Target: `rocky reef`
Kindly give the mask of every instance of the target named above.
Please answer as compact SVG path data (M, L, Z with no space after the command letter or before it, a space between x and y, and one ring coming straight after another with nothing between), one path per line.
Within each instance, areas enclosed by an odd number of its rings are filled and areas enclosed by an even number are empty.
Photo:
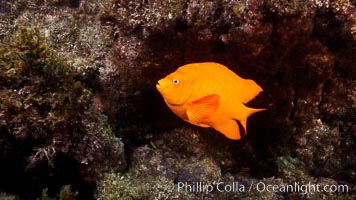
M1 167L0 196L15 196L21 199L33 198L82 199L312 199L355 199L355 178L356 88L355 81L356 67L356 31L355 2L350 0L260 1L256 0L222 1L181 0L153 1L90 0L44 1L11 0L0 2L0 157ZM242 77L254 80L265 90L247 105L254 107L266 107L266 111L253 115L248 122L248 135L237 142L230 140L213 130L191 126L174 116L164 103L155 86L157 81L184 63L214 61L225 65ZM307 185L334 186L333 191L284 190L282 186L293 185L300 188ZM273 191L265 189L267 185L280 187Z

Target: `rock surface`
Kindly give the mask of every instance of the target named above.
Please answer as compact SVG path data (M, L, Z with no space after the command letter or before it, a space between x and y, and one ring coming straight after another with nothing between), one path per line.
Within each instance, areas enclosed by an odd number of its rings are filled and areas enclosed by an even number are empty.
M356 16L355 2L346 0L264 1L253 0L231 1L172 0L166 1L119 0L103 1L83 0L55 1L0 1L0 42L6 41L7 36L16 35L19 26L37 27L49 46L79 74L75 76L89 92L90 105L97 117L84 118L82 122L88 135L69 139L81 150L83 145L90 149L98 144L102 147L115 149L122 153L122 145L117 138L102 135L112 131L123 141L128 164L127 171L122 171L125 165L109 166L104 171L119 169L120 173L106 173L101 180L89 174L112 160L113 154L104 155L99 152L93 154L86 151L69 151L74 163L85 163L89 158L96 165L75 171L84 175L83 182L93 179L97 182L96 198L105 199L152 199L156 198L223 199L258 198L274 199L301 198L306 194L282 192L260 192L255 188L250 192L218 192L217 181L228 183L236 181L247 187L256 182L279 185L296 183L329 184L347 184L350 192L329 193L325 192L310 193L310 198L354 198L355 176L355 115L356 103L355 66ZM241 76L255 80L265 90L249 106L254 107L266 107L267 111L252 116L248 122L249 134L240 141L231 141L213 130L190 126L173 115L165 105L155 87L157 81L184 63L214 61L224 64ZM212 193L178 191L164 186L173 184L176 190L179 182L202 181L215 187ZM17 154L13 149L5 132L9 126L0 121L2 152L12 152L1 159L14 165L10 157ZM30 145L21 154L22 158L37 152ZM0 77L2 88L2 102L10 95L4 92L3 77ZM72 183L74 190L84 191L80 184ZM61 133L52 138L65 140ZM67 148L65 143L56 146L62 150ZM34 177L41 178L39 170L35 170ZM41 141L35 147L47 147ZM60 170L64 167L59 164L53 169ZM23 193L23 189L17 188L15 193ZM107 120L101 120L103 115L107 115ZM0 112L0 119L5 115Z

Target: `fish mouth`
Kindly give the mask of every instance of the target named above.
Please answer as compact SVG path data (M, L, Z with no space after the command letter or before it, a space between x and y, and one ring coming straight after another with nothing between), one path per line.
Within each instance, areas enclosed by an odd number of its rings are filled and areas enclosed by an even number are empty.
M164 88L164 82L161 78L161 81L160 79L156 85L157 90L161 91L164 90L165 86Z

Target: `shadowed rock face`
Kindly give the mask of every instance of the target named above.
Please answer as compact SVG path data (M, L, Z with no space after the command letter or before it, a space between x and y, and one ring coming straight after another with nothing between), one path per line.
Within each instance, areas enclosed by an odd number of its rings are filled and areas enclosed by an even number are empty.
M324 2L317 5L311 2L300 3L266 2L260 3L253 1L249 3L232 1L228 3L195 1L183 2L176 1L172 4L163 2L153 3L132 2L128 5L116 1L117 10L127 12L132 17L136 16L136 21L126 17L112 15L117 23L118 40L117 47L122 50L117 52L118 64L126 63L132 81L136 83L131 95L137 90L141 93L124 99L129 107L136 107L126 115L120 115L119 118L130 119L133 113L140 112L140 116L132 121L146 123L156 129L180 126L176 119L171 116L154 87L157 80L184 64L193 62L214 61L224 64L243 77L256 80L265 90L251 103L256 107L267 107L268 111L259 114L249 121L249 138L253 144L263 149L271 145L283 146L295 138L302 137L306 129L314 126L316 120L321 119L329 125L333 121L326 112L326 107L342 102L344 120L352 116L354 100L351 96L354 85L350 82L354 74L354 60L349 53L354 53L354 34L351 29L355 21L350 16L354 9L351 4L340 5L337 1L330 5ZM330 85L348 85L342 89L330 88ZM166 9L166 15L154 8ZM180 13L174 7L183 8ZM137 107L137 102L142 102L141 107ZM338 91L339 96L330 90ZM349 70L348 76L342 75ZM126 46L127 41L131 41L130 45ZM336 100L331 104L331 99Z
M216 133L205 129L198 129L204 139L218 140L236 150L239 154L229 158L229 165L221 166L222 170L233 171L246 165L252 169L252 173L262 177L275 175L280 163L274 161L277 155L290 154L305 163L304 169L312 176L342 177L351 182L356 180L349 168L355 165L352 152L355 128L351 124L355 117L355 99L354 95L355 85L352 80L355 76L355 63L354 52L355 35L352 29L356 22L351 16L355 9L350 3L342 4L338 2L317 4L310 2L299 3L266 1L262 3L255 1L249 3L233 1L228 3L195 1L181 2L175 1L177 7L182 8L181 12L171 11L173 5L164 2L143 4L131 2L131 7L117 2L118 10L126 10L132 16L137 16L138 21L129 20L125 17L113 16L117 24L118 38L117 48L123 51L117 51L118 64L127 63L129 76L137 84L131 94L136 90L140 91L140 95L124 98L127 106L134 109L125 116L119 115L118 127L127 127L126 123L119 125L126 120L141 126L131 128L142 128L141 134L134 134L136 139L151 136L147 132L157 132L183 126L185 124L174 117L166 107L154 87L155 82L185 63L212 61L222 63L243 77L253 79L265 89L251 104L252 107L267 107L268 110L250 118L248 123L249 135L242 143L248 141L252 148L247 148L241 143L231 143ZM215 145L216 151L231 151ZM132 119L132 113L140 113L139 117ZM163 12L154 9L163 7L167 11ZM132 41L129 46L124 45L128 41ZM129 128L127 135L133 134ZM219 154L218 160L225 157ZM351 156L342 152L351 152ZM326 166L327 170L318 170ZM154 13L161 13L158 18ZM139 101L141 106L137 107Z
M83 72L83 83L93 91L92 103L95 109L107 115L112 129L123 139L130 164L123 180L134 180L140 183L139 174L160 178L162 168L169 174L162 179L162 184L175 180L184 179L186 173L193 177L210 177L251 181L253 178L278 177L282 180L268 179L269 183L308 180L314 180L313 177L326 177L340 182L355 183L355 157L354 153L355 127L355 52L355 3L351 1L220 1L179 0L165 1L88 1L51 1L31 3L24 1L16 1L9 3L0 3L1 32L0 39L15 32L11 24L39 26L42 33L47 35L52 48L69 61L73 67ZM155 86L157 81L180 66L188 63L212 61L224 64L242 77L255 80L264 90L256 99L249 103L249 107L266 107L267 111L251 116L248 122L248 136L239 141L230 141L215 131L191 126L174 116L165 105ZM202 164L212 167L199 174L193 169L200 169ZM133 194L130 188L125 188L123 196ZM146 189L141 187L134 193L140 195ZM245 176L243 172L247 167L249 175ZM152 143L157 149L145 146ZM146 176L141 182L150 181ZM161 168L156 164L163 160ZM112 181L119 177L109 176ZM126 182L119 182L121 188ZM222 174L215 172L220 168ZM154 189L159 188L158 182Z

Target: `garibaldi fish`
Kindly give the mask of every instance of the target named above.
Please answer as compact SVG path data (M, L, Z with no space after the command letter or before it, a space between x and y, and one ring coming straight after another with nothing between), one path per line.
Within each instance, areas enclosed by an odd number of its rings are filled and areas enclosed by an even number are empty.
M251 100L261 92L262 88L252 80L244 79L240 77L223 65L212 62L194 63L185 65L180 67L174 72L159 81L156 87L163 97L166 104L177 116L190 123L202 127L212 127L230 139L237 140L241 139L240 129L237 121L240 123L243 134L247 134L246 127L247 118L254 113L265 110L266 109L258 109L250 108L244 105Z

